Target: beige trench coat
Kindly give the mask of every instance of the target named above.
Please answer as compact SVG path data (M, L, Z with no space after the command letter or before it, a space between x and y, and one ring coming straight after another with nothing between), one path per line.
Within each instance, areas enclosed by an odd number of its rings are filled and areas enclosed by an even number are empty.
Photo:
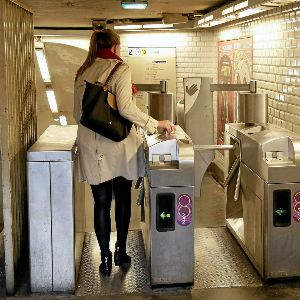
M129 180L133 180L144 175L144 164L142 143L140 135L137 132L135 126L133 126L127 138L120 142L115 142L110 140L99 134L92 131L80 124L82 98L85 88L85 81L92 82L98 81L103 83L107 78L110 72L118 61L114 59L107 59L97 58L93 64L75 81L74 92L74 117L78 125L77 141L78 151L77 172L79 181L86 181L90 184L95 185L109 180L118 176L122 176ZM131 72L127 64L123 62L114 75L110 85L110 89L116 96L117 104L119 112L122 116L128 119L136 125L152 133L156 131L158 125L158 121L144 113L134 104L132 97Z

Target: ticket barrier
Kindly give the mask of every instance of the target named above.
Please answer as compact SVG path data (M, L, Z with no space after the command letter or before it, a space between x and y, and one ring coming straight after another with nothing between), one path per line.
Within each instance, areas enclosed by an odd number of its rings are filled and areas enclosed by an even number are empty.
M151 285L189 284L193 284L194 278L194 153L192 141L180 127L176 126L175 134L170 137L165 134L145 135L145 148L146 176L144 179L145 197L141 212L142 220L141 224L145 248L147 264L149 265Z

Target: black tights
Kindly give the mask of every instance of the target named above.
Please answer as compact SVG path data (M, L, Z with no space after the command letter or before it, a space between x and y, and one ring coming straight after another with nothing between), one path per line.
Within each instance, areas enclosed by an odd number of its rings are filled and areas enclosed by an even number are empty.
M94 226L102 257L109 255L109 247L111 227L111 222L110 213L112 197L112 191L114 192L115 198L115 216L117 232L117 245L121 251L126 251L126 243L131 214L131 191L132 181L128 180L123 177L116 177L111 180L101 183L98 185L91 185L91 187L94 199Z

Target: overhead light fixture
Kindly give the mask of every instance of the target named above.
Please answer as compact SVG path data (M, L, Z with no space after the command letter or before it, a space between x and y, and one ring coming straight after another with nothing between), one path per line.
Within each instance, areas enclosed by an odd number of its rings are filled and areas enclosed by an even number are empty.
M123 9L146 9L148 5L148 1L132 0L133 1L128 0L126 1L121 1L121 5Z
M58 113L58 108L56 99L54 91L52 88L52 84L49 70L44 50L44 43L42 42L40 37L38 37L36 42L35 43L35 51L40 71L41 71L41 75L43 79L45 88L46 90L46 94L51 112L55 114Z
M143 27L145 29L158 29L169 28L173 28L173 24L144 24Z
M44 51L42 48L39 48L35 49L37 59L40 71L44 82L46 83L51 82L50 74L49 71L45 55Z
M276 2L276 6L272 5L267 5L271 2L268 0L238 0L226 5L221 7L205 15L200 18L195 18L195 25L193 26L200 27L211 27L226 23L235 20L260 13L267 10L284 5L285 5L289 2L293 2L295 0L290 0L280 1Z
M241 18L249 16L255 14L262 12L263 11L259 8L250 8L246 10L244 10L238 13L238 17Z
M202 17L204 15L203 11L197 10L199 11L194 11L193 16L196 17Z
M232 6L230 7L229 7L225 9L222 11L222 15L226 15L233 12L234 11L234 7Z
M248 0L247 0L245 1L244 1L235 5L234 6L234 11L237 11L242 9L248 7Z
M116 30L130 30L141 29L142 27L142 25L115 25L114 28Z
M226 22L225 18L224 20L222 19L218 20L215 20L210 23L210 26L213 27L219 25L220 25Z
M212 15L210 15L204 18L205 23L206 22L209 22L213 20L214 18L214 16Z
M53 90L46 90L46 92L47 96L50 109L52 112L53 113L58 113L58 108L56 100L55 94Z

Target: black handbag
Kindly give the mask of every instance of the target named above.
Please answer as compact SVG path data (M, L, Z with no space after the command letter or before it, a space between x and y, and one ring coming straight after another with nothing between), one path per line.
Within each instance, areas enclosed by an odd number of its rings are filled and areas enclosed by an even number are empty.
M108 84L110 80L114 73L117 69L123 62L118 62L115 66L109 75L107 79L103 85L95 83L86 82L86 86L83 97L82 104L82 115L80 121L81 124L99 134L116 142L119 142L125 139L128 135L130 131L132 126L132 122L121 116L117 109L112 108L108 101L109 97L113 97L115 96L108 91Z

